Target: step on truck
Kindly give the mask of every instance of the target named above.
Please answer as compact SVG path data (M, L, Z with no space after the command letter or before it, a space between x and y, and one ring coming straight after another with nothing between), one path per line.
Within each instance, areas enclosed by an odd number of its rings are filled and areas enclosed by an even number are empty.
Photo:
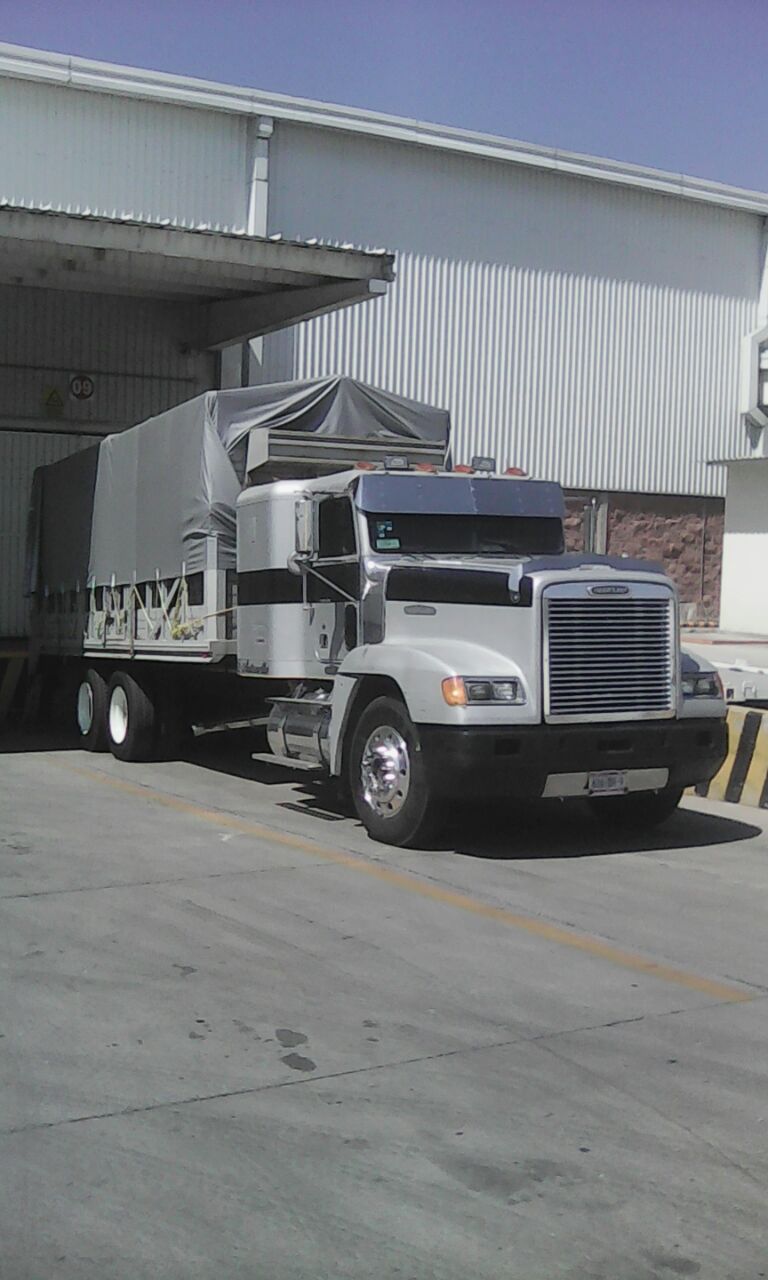
M680 653L677 592L662 570L641 560L564 554L563 495L557 484L497 472L492 459L450 467L448 414L343 378L209 393L36 473L30 517L29 573L35 657L43 702L66 696L83 746L130 761L150 759L190 731L246 721L266 725L267 758L341 779L348 787L357 813L372 838L400 846L428 841L451 802L582 797L605 822L641 829L673 812L685 788L711 779L726 754L725 706L717 675L705 660Z

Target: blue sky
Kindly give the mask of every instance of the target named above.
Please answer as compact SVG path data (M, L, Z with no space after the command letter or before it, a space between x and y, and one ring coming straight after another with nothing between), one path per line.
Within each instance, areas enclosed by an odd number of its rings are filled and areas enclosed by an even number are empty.
M565 149L588 152L768 191L768 150L763 135L768 99L765 23L768 7L763 0L449 0L154 0L0 0L0 40L357 106L494 133Z

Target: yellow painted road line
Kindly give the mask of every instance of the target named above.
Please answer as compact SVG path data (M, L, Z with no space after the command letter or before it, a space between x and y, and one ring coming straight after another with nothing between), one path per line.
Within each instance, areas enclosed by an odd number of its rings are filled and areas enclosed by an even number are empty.
M388 885L521 931L543 940L573 949L623 968L699 993L719 1002L746 1002L755 998L755 992L709 979L620 949L591 936L491 905L462 892L451 890L353 854L329 848L289 832L270 828L219 810L209 809L182 798L48 756L48 762L65 770L153 804L194 817L201 821L270 842L370 876Z

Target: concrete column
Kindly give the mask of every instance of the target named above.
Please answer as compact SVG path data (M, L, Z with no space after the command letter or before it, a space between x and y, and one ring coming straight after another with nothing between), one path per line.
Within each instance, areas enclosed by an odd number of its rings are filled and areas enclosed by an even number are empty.
M248 118L246 129L246 177L245 228L247 235L266 237L268 226L269 141L273 132L273 121L269 116ZM237 343L220 350L219 385L221 389L231 389L250 385L261 381L264 339L259 337L244 343Z
M591 497L584 507L583 518L583 542L585 552L596 554L606 554L608 538L608 499L606 495L599 494Z
M274 123L271 117L261 116L248 121L247 151L248 167L247 219L246 228L249 235L266 237L268 230L269 145L274 129ZM264 338L258 337L245 344L243 352L243 385L249 385L263 381Z
M269 142L274 132L274 123L270 117L261 116L248 121L247 132L247 160L248 170L247 211L246 230L249 235L266 236L268 231L268 189L269 167Z
M729 462L725 516L720 624L724 629L762 635L768 634L768 591L766 587L766 565L768 561L768 458Z

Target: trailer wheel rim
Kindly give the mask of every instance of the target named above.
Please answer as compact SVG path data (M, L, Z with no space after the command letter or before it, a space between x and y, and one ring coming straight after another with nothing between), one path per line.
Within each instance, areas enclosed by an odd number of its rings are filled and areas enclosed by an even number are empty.
M82 736L86 736L90 731L93 725L94 700L92 687L89 681L83 681L79 686L77 698L77 722L79 730Z
M398 731L390 726L381 726L370 735L366 742L362 753L360 769L363 799L379 818L392 818L401 811L407 800L410 788L411 774L409 751L406 741Z
M123 687L117 686L113 691L110 701L109 712L109 725L110 737L115 744L120 745L125 741L128 731L128 699Z

